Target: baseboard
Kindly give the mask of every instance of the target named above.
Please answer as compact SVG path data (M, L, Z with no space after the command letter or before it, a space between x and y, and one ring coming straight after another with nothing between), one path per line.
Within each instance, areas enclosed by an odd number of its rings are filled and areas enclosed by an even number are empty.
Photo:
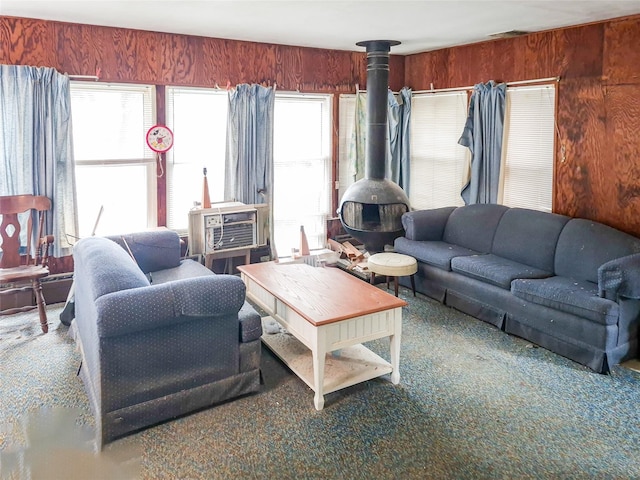
M623 367L640 373L640 359L632 359L619 364Z

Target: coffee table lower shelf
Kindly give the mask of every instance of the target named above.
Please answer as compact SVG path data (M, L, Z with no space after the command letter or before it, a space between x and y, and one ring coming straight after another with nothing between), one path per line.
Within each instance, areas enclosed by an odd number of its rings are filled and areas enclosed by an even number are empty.
M361 344L357 344L327 353L325 357L324 378L322 391L324 395L392 372L393 368L391 364ZM318 391L314 383L313 360L311 350L289 333L278 333L272 334L264 333L261 338L264 344L316 393ZM263 321L271 317L264 317Z

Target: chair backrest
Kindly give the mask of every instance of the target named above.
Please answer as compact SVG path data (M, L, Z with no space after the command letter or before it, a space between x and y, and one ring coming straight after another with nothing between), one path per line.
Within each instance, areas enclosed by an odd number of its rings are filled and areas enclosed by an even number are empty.
M27 224L27 263L31 262L31 241L33 229L33 211L38 212L38 229L36 238L40 241L43 232L44 218L43 212L51 209L51 202L48 197L31 195L18 195L14 196L0 196L0 215L2 219L0 226L0 233L2 254L0 258L0 268L13 268L21 265L20 244L20 234L21 228L18 215L25 212L29 212ZM34 263L38 263L40 245L36 245L36 254L33 258ZM46 258L47 252L43 254Z

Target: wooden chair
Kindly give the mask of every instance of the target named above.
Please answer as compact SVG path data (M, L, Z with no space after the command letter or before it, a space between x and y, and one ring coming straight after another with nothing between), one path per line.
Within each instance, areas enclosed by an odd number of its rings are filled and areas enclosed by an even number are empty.
M45 196L23 195L15 196L0 196L0 214L1 218L0 229L0 288L0 296L15 294L21 292L32 290L37 304L0 310L0 315L8 315L37 308L43 333L48 333L48 326L44 298L42 292L41 279L49 275L49 271L47 266L49 246L53 241L53 235L43 236L44 212L51 209L51 200ZM20 254L20 226L18 214L29 212L27 227L27 241L26 256ZM38 243L34 257L31 256L31 243L34 212L38 212L35 216L39 218L37 235Z

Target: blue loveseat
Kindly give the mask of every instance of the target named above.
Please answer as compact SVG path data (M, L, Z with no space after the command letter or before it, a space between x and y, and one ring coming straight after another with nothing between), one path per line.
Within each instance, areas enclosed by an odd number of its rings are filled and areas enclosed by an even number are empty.
M133 431L260 389L260 337L262 333L260 317L245 300L245 287L240 278L229 275L217 275L193 260L181 260L179 236L173 231L162 229L111 238L92 237L80 240L74 248L75 317L70 330L82 354L81 376L96 420L97 437L101 445Z
M395 240L395 251L415 257L418 262L418 271L415 277L417 291L493 325L587 366L598 372L605 373L615 364L637 356L640 313L640 239L596 222L550 213L498 205L470 205L408 212L401 218L406 234Z

